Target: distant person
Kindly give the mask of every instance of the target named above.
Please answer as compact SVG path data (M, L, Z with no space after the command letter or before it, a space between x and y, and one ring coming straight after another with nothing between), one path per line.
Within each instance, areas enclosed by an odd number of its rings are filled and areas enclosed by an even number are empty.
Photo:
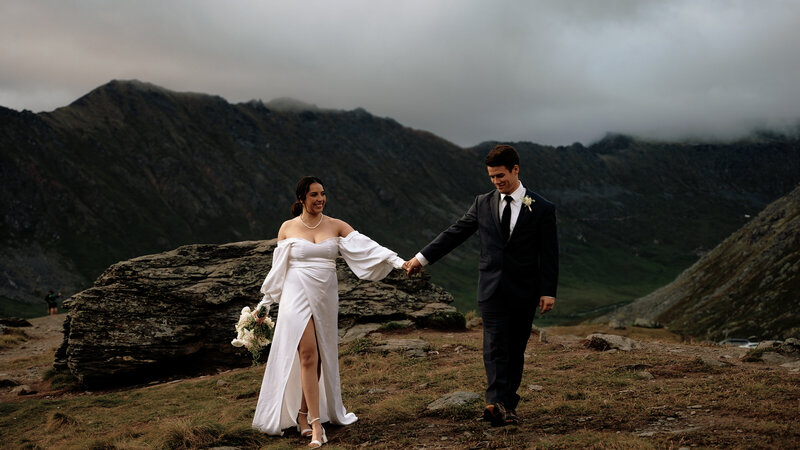
M48 294L46 295L45 300L48 305L48 315L58 315L58 307L57 300L62 296L61 292L55 295L54 291L50 290Z
M396 268L402 268L403 260L394 252L381 246L343 221L323 215L327 197L322 181L315 177L303 177L297 184L295 201L291 209L294 218L284 222L278 232L278 243L273 255L271 268L261 288L263 296L254 313L260 322L264 318L258 314L261 307L281 302L262 385L253 420L253 427L270 435L281 435L284 429L295 426L302 436L312 438L309 447L316 449L328 441L321 423L326 422L341 425L353 424L358 418L351 412L347 412L342 402L338 360L338 284L335 260L339 253L357 276L363 279L380 280Z
M520 422L516 410L520 398L517 391L521 383L524 364L524 355L537 305L544 314L553 308L556 298L558 271L558 249L555 206L544 198L523 186L519 179L520 161L517 151L510 145L496 145L484 159L489 176L496 189L490 192L476 197L474 203L461 219L443 232L403 266L410 275L419 271L423 265L436 262L476 232L480 235L480 254L477 298L483 321L483 354L487 383L484 418L494 426L512 425Z

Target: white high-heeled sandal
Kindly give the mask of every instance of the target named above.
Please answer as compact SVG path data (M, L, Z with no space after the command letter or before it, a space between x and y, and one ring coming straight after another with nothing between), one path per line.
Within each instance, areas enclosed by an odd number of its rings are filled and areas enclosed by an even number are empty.
M328 441L324 428L320 427L322 428L322 439L321 441L317 440L313 440L308 444L309 448L318 448L322 446L324 444L328 442ZM315 422L320 420L320 418L319 417L309 421L309 425L313 424Z
M298 419L297 427L297 431L301 434L300 435L304 437L308 437L312 436L313 432L312 428L310 428L310 422L309 424L307 419L307 426L309 426L309 428L306 428L301 430L301 426ZM299 416L301 414L306 416L306 420L308 415L308 411L298 411Z

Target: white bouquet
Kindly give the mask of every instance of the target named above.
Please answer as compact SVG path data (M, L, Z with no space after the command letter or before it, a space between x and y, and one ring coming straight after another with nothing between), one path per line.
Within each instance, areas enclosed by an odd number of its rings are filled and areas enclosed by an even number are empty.
M260 325L256 320L250 307L246 306L242 310L238 321L235 327L237 335L230 343L236 347L245 347L250 351L253 359L253 365L257 365L263 349L270 344L273 334L275 325L269 316L264 311L264 320Z

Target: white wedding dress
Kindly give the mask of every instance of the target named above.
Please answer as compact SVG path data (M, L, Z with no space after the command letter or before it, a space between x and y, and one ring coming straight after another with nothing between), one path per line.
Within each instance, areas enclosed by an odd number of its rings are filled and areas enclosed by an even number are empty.
M273 255L272 267L261 288L263 299L256 308L280 302L274 335L253 421L253 428L272 435L281 435L284 429L295 426L302 395L298 346L302 333L313 315L321 363L321 373L319 381L319 409L322 422L344 425L352 424L358 419L355 415L346 411L342 403L338 359L338 281L334 261L339 252L353 272L361 279L376 280L384 278L394 268L400 268L404 262L395 252L380 246L368 237L354 231L343 237L331 238L318 243L299 238L290 238L279 241Z

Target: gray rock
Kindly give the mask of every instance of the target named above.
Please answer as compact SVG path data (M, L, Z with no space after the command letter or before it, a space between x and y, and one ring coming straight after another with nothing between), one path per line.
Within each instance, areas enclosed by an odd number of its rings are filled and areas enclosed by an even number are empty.
M703 356L699 358L702 362L708 366L713 367L721 368L722 367L728 367L732 365L731 363L709 356Z
M26 385L21 385L17 386L11 390L11 394L14 395L20 396L36 394L38 392L37 391L30 388L30 386Z
M357 324L347 329L339 328L340 336L340 343L348 343L356 339L364 337L380 328L382 324L376 323L369 323L365 324Z
M594 333L586 337L586 346L593 349L602 351L615 350L628 351L639 348L641 346L635 341L626 337L599 333Z
M0 378L0 387L6 387L17 386L20 384L19 383L11 379L7 378Z
M243 306L254 306L260 299L259 288L270 267L276 240L239 242L221 245L188 245L163 253L139 257L112 265L95 282L93 287L72 296L64 304L69 312L64 323L64 342L57 352L56 367L67 368L86 388L139 383L175 374L249 365L250 357L246 349L231 346L235 323ZM358 280L340 257L336 264L339 283L339 327L348 329L359 323L382 323L401 320L421 321L447 309L453 297L441 288L431 284L426 272L408 278L403 270L396 270L380 282ZM271 310L271 317L276 318L279 306Z
M619 330L623 330L627 328L626 327L622 321L617 319L613 319L608 322L608 326L613 329Z
M663 328L663 325L659 322L652 319L642 318L636 318L633 324L633 326L646 328L650 328L654 329Z
M372 347L372 351L381 352L395 352L402 353L408 356L417 357L424 357L427 355L426 350L429 346L427 342L421 339L392 339L380 342L376 345Z
M756 348L757 349L762 349L766 350L773 349L777 349L781 347L782 341L774 340L764 340L766 341L761 341Z
M0 319L0 325L4 325L8 327L32 327L32 324L28 321L24 319L15 317L4 317Z
M781 365L793 362L798 359L775 352L765 352L761 355L761 359L764 363L776 365Z
M788 338L782 343L778 351L783 354L797 355L800 356L800 340L793 338Z
M431 403L427 406L427 410L432 411L436 411L449 408L466 406L480 401L482 397L478 393L463 391L456 391L447 394Z
M466 329L470 329L482 326L483 322L481 317L475 317L466 322Z
M442 303L428 303L420 310L410 314L411 318L415 321L416 325L421 328L425 327L442 330L462 330L466 329L466 322L464 316L457 312L454 306Z

